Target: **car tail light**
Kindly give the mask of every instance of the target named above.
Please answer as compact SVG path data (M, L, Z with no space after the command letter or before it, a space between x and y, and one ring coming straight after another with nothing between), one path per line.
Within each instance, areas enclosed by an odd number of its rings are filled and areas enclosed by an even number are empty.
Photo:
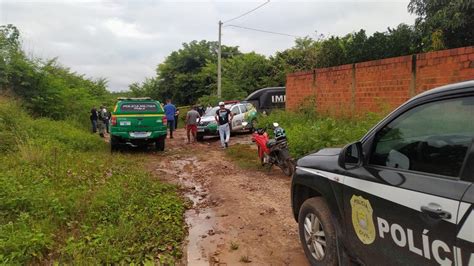
M162 119L162 124L165 125L167 124L167 120L166 116L163 116Z
M112 116L111 119L111 125L113 126L117 125L117 118L114 116Z

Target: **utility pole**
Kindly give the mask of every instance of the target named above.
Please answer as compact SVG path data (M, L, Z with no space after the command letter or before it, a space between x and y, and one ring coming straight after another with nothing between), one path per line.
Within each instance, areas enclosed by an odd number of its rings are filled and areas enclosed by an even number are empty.
M221 37L222 25L231 21L233 21L247 15L264 6L270 2L270 0L266 0L266 2L238 16L223 22L219 20L218 35L218 63L217 70L218 74L217 81L217 95L220 99L222 95L221 80L222 73L221 72Z
M217 94L218 98L221 98L222 91L221 86L221 30L223 22L219 21L218 40L218 59L217 68L218 66L217 73L218 74L217 81Z

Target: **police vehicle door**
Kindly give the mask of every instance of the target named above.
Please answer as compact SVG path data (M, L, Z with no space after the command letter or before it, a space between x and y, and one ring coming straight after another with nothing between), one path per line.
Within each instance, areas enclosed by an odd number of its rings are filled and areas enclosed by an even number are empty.
M458 265L474 265L474 201L474 186L472 183L468 190L464 195L462 201L461 206L468 207L467 211L460 210L460 214L464 213L464 216L458 215L458 228L456 236L457 240L456 245L458 249L462 251L460 258L457 262ZM471 149L470 161L471 163L471 172L474 176L474 144ZM470 181L473 181L474 177L471 177Z
M238 105L234 105L231 109L231 113L233 114L232 126L232 130L239 130L242 128L242 124L243 116L241 113Z
M463 180L466 158L474 136L474 105L465 104L466 98L455 98L426 103L413 107L379 128L363 144L367 157L364 166L347 172L344 182L344 206L346 217L346 239L349 252L354 252L366 265L453 265L473 249L463 250L456 246L456 235L458 216L463 216L470 204L460 202L470 183ZM463 265L468 265L468 261L464 260Z

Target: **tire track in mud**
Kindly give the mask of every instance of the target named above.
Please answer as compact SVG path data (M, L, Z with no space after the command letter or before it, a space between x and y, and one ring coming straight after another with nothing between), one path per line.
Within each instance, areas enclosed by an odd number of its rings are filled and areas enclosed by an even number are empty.
M175 132L175 139L167 139L166 152L152 155L148 164L149 169L162 180L180 185L184 194L192 203L192 208L186 211L186 221L189 231L183 265L234 265L238 264L259 265L308 265L298 238L297 225L292 216L290 202L290 179L276 169L269 172L253 171L241 169L228 159L219 146L218 139L206 140L202 143L186 144L183 129ZM250 135L239 135L231 137L231 143L250 143Z

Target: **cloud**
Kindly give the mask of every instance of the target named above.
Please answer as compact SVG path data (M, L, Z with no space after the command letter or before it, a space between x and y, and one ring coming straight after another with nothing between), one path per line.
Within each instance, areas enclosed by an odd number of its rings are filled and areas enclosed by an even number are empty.
M37 56L47 58L58 57L60 62L73 70L93 78L103 77L109 79L110 90L125 90L131 82L141 82L147 77L155 75L156 66L165 59L167 55L181 47L182 43L194 40L217 40L218 21L233 18L265 1L173 1L169 0L163 1L140 0L136 1L107 0L103 1L83 0L79 1L73 0L32 0L28 1L8 0L0 0L0 24L12 23L21 29L24 49ZM407 12L408 0L404 1L304 1L272 0L269 4L250 14L232 22L232 24L301 36L314 37L318 34L331 35L343 35L363 28L370 34L376 31L384 31L389 27L395 27L400 23L412 24L415 18ZM241 50L247 52L254 51L268 56L294 45L294 38L228 27L224 27L222 39L225 45L240 46Z
M132 23L128 23L118 18L112 18L106 20L103 24L104 27L110 31L116 36L119 37L137 39L151 39L156 37L156 34L152 34L144 32L139 30L136 24ZM94 27L89 25L89 29L93 28L92 29L96 30Z

